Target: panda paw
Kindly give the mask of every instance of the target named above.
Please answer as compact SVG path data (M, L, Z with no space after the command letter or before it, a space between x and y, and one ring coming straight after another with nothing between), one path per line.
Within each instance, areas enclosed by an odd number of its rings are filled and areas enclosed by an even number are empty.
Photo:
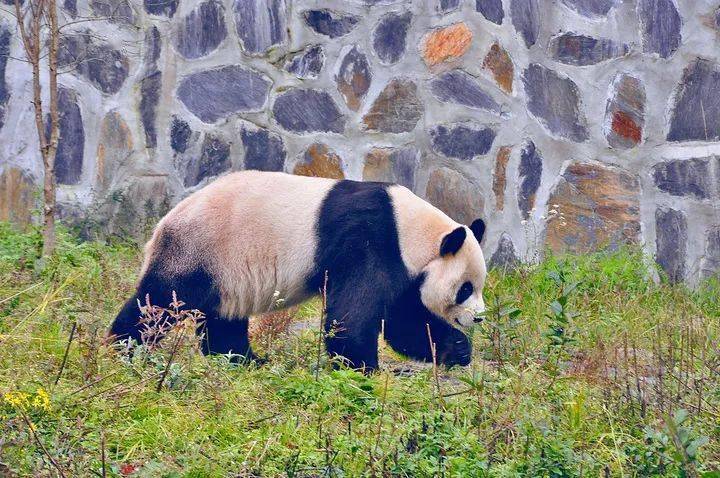
M466 366L471 363L472 353L472 346L467 336L458 330L454 330L438 345L437 356L438 362L450 368L456 365Z

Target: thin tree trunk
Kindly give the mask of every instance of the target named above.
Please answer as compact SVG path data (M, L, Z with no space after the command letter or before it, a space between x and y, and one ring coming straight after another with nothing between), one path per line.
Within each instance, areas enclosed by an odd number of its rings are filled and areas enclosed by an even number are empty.
M59 133L58 89L57 82L57 58L59 39L59 30L57 14L56 0L28 0L24 11L19 0L15 0L15 7L18 25L26 55L32 67L33 100L34 114L44 172L43 242L42 257L48 257L55 249L55 226L56 190L54 169ZM48 63L50 108L49 115L49 139L44 120L45 113L43 109L41 77L42 25L43 18L47 18L49 41ZM30 14L29 25L25 25L25 16Z
M46 0L45 7L49 25L49 49L48 60L50 109L49 113L50 129L50 136L49 141L46 145L46 151L43 156L44 166L44 213L43 246L42 257L51 256L55 248L55 221L56 199L56 187L54 167L59 135L59 113L58 109L57 60L59 33L56 0Z

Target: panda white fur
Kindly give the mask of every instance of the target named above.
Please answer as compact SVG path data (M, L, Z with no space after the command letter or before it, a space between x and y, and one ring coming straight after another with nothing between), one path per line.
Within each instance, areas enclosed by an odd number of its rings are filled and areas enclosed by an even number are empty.
M250 359L254 358L247 336L249 316L272 311L280 297L284 307L298 303L321 291L327 274L327 333L326 345L330 356L343 356L350 366L370 370L378 367L377 344L383 318L385 322L384 339L396 350L417 360L432 360L426 323L436 344L437 360L449 366L469 364L471 344L460 328L471 325L477 313L485 308L481 297L487 270L480 245L486 224L478 219L469 227L461 225L404 187L391 184L304 177L272 172L244 171L225 175L182 201L160 221L145 249L145 257L135 296L130 298L112 324L111 333L116 339L132 338L141 341L138 304L149 294L153 304L164 305L171 301L172 290L190 308L202 310L207 317L203 331L204 353L235 353Z

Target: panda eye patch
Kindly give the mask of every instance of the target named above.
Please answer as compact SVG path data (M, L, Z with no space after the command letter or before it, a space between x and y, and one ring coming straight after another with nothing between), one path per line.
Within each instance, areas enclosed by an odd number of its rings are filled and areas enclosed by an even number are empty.
M456 298L456 303L461 304L467 300L472 294L474 289L472 283L468 281L468 282L463 283L457 293Z

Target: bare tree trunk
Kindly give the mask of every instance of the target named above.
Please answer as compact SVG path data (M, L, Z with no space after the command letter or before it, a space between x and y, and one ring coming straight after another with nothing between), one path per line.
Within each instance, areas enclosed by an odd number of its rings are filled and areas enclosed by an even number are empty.
M43 246L42 257L51 256L55 248L55 219L56 203L55 160L58 142L59 132L58 92L57 77L58 73L57 64L57 59L59 35L56 0L44 0L49 27L49 49L48 60L50 109L49 113L50 129L50 136L43 159L44 163L44 213Z
M44 172L43 244L42 257L48 257L55 249L55 223L56 193L54 167L59 134L58 90L57 81L57 59L59 35L56 0L28 0L25 6L21 6L20 0L15 0L16 17L26 55L32 69L33 98L34 114ZM41 69L41 54L43 42L42 33L43 19L47 19L49 42L48 61L50 109L49 114L49 139L44 120L45 113L42 100ZM26 26L26 16L29 20Z

